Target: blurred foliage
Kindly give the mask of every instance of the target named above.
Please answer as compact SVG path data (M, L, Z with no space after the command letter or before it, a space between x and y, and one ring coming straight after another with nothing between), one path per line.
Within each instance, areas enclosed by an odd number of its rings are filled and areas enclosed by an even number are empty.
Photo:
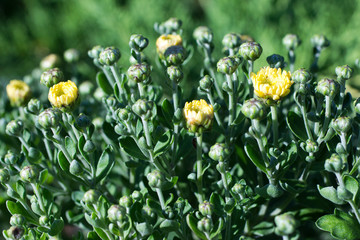
M281 42L284 35L288 33L297 33L304 42L296 51L297 57L296 68L308 67L312 57L312 49L310 45L310 37L317 33L326 35L331 41L331 46L321 55L320 64L327 74L334 75L334 66L346 64L353 65L354 61L359 55L358 50L359 40L357 31L360 27L360 17L359 0L345 0L340 2L336 0L262 0L252 1L230 0L185 0L179 1L157 0L90 0L82 1L48 0L1 0L0 5L0 44L1 53L0 64L0 79L7 81L12 78L20 78L35 68L43 57L50 53L58 53L61 57L65 49L72 48L80 49L83 59L88 58L84 53L93 46L99 44L104 46L113 45L118 47L122 50L123 60L127 64L130 55L128 44L130 35L134 33L141 33L149 39L151 44L155 44L157 34L153 29L153 23L163 21L171 17L176 17L183 20L184 38L193 43L192 34L193 29L200 25L206 25L213 29L215 36L215 56L220 57L222 53L220 47L222 37L228 32L237 32L250 35L263 46L264 52L255 69L266 64L266 56L276 53L286 56L286 51ZM198 63L199 58L195 56L190 63L189 71L194 71L194 80L198 78L200 67ZM94 77L90 67L84 67L87 77ZM155 51L147 53L151 59L155 59ZM161 76L153 78L158 81Z

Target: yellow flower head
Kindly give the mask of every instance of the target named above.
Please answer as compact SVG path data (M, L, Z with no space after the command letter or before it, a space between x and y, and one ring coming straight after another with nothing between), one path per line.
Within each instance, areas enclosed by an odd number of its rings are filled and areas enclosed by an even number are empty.
M201 99L202 100L194 100L191 102L186 102L183 112L186 122L186 126L190 132L199 133L200 133L204 130L206 130L210 129L213 121L214 115L213 106L207 103L205 100Z
M251 77L253 84L255 94L260 97L266 99L271 99L275 101L279 100L280 98L284 97L290 93L290 86L294 83L291 79L291 73L284 70L282 71L279 67L278 69L274 68L267 67L265 68L261 68L257 74L251 73Z
M182 46L182 39L180 35L173 34L175 35L170 34L168 35L162 35L157 39L156 44L157 51L161 59L162 58L163 58L165 52L169 47L174 46Z
M52 86L49 91L48 98L53 107L59 108L63 110L71 110L76 104L79 96L78 91L78 89L75 83L69 80L66 82L61 82Z
M29 86L24 82L20 80L11 80L9 84L6 87L7 94L9 98L10 102L12 106L22 106L26 105L29 100L31 96L31 92Z

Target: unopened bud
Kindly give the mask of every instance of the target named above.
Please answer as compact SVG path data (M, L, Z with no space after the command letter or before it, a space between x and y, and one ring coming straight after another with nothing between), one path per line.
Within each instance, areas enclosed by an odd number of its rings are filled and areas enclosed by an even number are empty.
M255 98L251 98L253 99L246 100L241 109L241 111L247 118L260 120L264 118L266 115L266 106L264 102Z
M153 170L152 172L148 173L147 177L149 184L150 187L155 188L161 188L163 185L165 179L164 178L164 177L159 170Z
M19 155L18 155L11 150L8 150L8 151L4 158L4 162L9 165L11 165L16 164L19 159L20 159Z
M154 104L152 101L148 101L141 99L140 99L136 101L132 107L133 112L140 117L145 119L146 120L151 118L152 116L152 111Z
M119 120L120 119L121 121L128 122L126 121L130 120L131 114L128 109L124 108L120 108L116 110L116 114Z
M225 57L221 59L220 59L217 64L217 71L222 73L225 74L230 75L235 72L241 62L239 58L237 57Z
M300 145L304 151L308 152L309 153L313 153L317 152L319 148L318 149L317 143L309 139L307 140L305 140L307 141L300 144Z
M7 169L0 169L0 183L4 183L3 184L7 183L10 179L10 175Z
M164 54L167 66L175 65L177 66L182 64L186 58L186 53L185 49L181 46L171 46L167 48Z
M304 84L308 82L312 79L312 76L310 72L303 68L298 70L297 70L293 73L292 74L292 80L296 83Z
M331 98L335 97L335 96L339 90L339 85L335 80L326 78L319 81L316 87L316 91L321 94L325 96L330 96Z
M276 54L275 54L268 56L266 59L266 60L271 68L283 68L284 66L284 57L280 55Z
M79 86L79 91L80 95L85 96L92 94L95 88L94 84L92 82L88 81L86 81L82 82Z
M211 219L206 217L202 218L202 219L198 221L197 226L197 227L200 231L209 233L213 227L213 223Z
M211 88L213 84L213 80L214 81L209 75L205 75L204 77L200 79L199 84L200 84L200 88L205 91L210 91Z
M351 78L353 71L353 70L350 66L346 65L342 65L344 66L340 66L336 67L335 72L338 78L338 79L343 80L347 80Z
M33 182L37 180L38 176L38 172L35 167L36 166L28 165L30 166L25 166L20 172L20 176L23 181L26 182Z
M40 114L38 117L38 124L45 129L55 128L58 127L62 117L61 116L61 111L56 108L49 108L40 113Z
M203 203L199 204L199 212L204 216L211 216L213 211L214 207L211 203L205 200Z
M129 44L130 48L134 49L140 52L142 51L148 46L149 40L142 35L140 34L133 34L130 38Z
M80 53L77 49L71 48L72 49L67 49L64 53L64 58L66 62L71 63L75 63L79 61L80 57Z
M54 68L59 66L61 62L60 57L58 55L54 54L51 54L42 59L42 61L40 63L40 68L44 70Z
M169 19L163 23L162 24L162 25L166 30L167 33L171 33L176 32L180 29L182 25L182 21L179 19L175 18L171 18Z
M121 53L120 53L119 49L118 49L114 47L109 47L101 51L101 52L99 56L99 62L103 65L111 66L115 64L120 58L121 57Z
M167 68L167 75L171 81L176 82L174 83L179 83L183 78L183 72L180 66L178 66L172 65Z
M298 223L295 218L293 214L287 213L286 213L276 216L274 220L276 225L276 233L279 235L290 235L294 233L298 225Z
M131 207L133 203L133 199L131 197L127 196L122 196L119 200L119 205L125 207L125 208L129 208Z
M315 48L322 49L328 47L330 45L330 41L323 35L316 34L318 35L314 35L311 39L311 43Z
M13 226L20 226L24 225L26 221L25 217L20 214L14 214L10 219L10 225Z
M10 227L7 231L6 229L7 235L10 239L17 240L22 239L23 235L24 237L25 229L21 226L14 226Z
M126 215L126 209L122 206L116 205L112 205L108 210L107 212L110 222L121 222L125 219Z
M132 199L134 199L136 201L140 201L142 199L142 195L141 192L140 192L136 190L131 194Z
M23 122L20 120L13 120L7 124L6 128L6 132L8 135L17 136L21 136L23 131Z
M137 83L143 82L147 80L150 77L151 69L149 65L145 63L140 63L142 64L137 64L130 66L127 72L127 74L128 78L136 82Z
M330 158L325 161L325 165L324 166L325 170L329 171L330 172L340 172L342 170L343 166L343 162L340 156L339 155L334 153L335 154L332 154Z
M229 33L224 36L222 40L222 43L225 48L232 49L237 49L242 43L242 41L239 34L235 33Z
M99 56L102 50L104 50L104 48L102 46L98 45L96 46L95 46L91 49L88 51L88 56L91 58L95 59L99 58Z
M217 143L211 147L209 153L209 157L215 161L219 161L221 162L225 160L229 156L230 152L230 150L225 144L221 143Z
M39 224L42 226L47 226L49 223L49 218L46 216L44 215L40 217L39 220Z
M334 130L339 133L346 133L351 129L352 123L351 118L347 117L348 116L342 116L344 117L339 117L336 119L332 120L332 124L331 124Z
M213 34L212 30L208 27L204 26L200 26L196 28L193 33L193 36L195 40L200 42L201 43L212 43L213 41Z
M54 68L46 71L41 74L40 83L44 85L49 88L58 83L64 81L64 76L62 71L58 68Z
M254 61L260 57L262 53L262 48L260 44L256 42L245 42L240 46L239 53L245 60L250 61Z
M88 204L92 204L97 202L100 196L100 193L92 189L90 190L88 190L84 195L82 200L86 203Z
M90 118L86 115L82 113L80 113L80 115L76 118L75 122L75 126L79 129L86 130L86 128L88 128L92 123Z
M28 102L28 104L26 108L26 112L30 113L34 115L38 115L42 108L42 106L41 102L37 99L34 98L32 99Z
M301 43L301 41L297 34L286 34L282 41L283 45L287 48L288 51L293 50L298 47Z

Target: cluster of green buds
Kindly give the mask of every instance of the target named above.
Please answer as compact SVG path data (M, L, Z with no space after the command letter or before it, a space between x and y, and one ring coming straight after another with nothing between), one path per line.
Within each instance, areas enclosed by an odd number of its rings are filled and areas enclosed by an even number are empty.
M224 46L223 51L227 55L233 55L238 52L240 46L243 42L241 38L240 34L236 33L229 33L225 35L222 40L222 45Z

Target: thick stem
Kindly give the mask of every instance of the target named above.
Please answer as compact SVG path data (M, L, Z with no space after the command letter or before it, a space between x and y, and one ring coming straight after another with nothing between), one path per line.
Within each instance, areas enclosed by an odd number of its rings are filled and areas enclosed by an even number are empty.
M271 109L272 122L273 138L273 143L276 148L278 145L278 121L277 110L277 106L274 106L274 105L270 107Z
M103 71L105 75L108 80L108 81L112 88L114 87L115 81L112 74L111 75L111 71L109 71L109 69L105 66L100 68L103 70Z
M113 66L110 66L111 72L112 70L113 75L115 78L116 83L119 90L120 95L123 95L123 90L121 86L121 79L122 79L118 72L118 71L115 67L115 65L111 65Z
M230 75L226 74L226 77L228 85L231 91L230 93L229 91L229 114L228 127L230 127L234 119L235 113L235 102L234 85Z
M44 130L42 130L43 135L44 137L43 139L45 146L48 157L51 162L53 162L53 155L51 149L50 144L48 140L45 136L46 136L46 134Z
M290 66L290 71L291 73L294 72L295 58L295 54L294 50L290 49L288 54L289 58L290 65L289 68Z
M22 146L23 144L28 151L29 151L30 147L30 145L26 142L22 136L18 137L18 138L22 144Z
M306 100L305 101L305 96L302 96L302 100L301 111L303 119L303 120L307 134L308 138L313 141L313 137L310 129L308 119L307 119L305 102Z
M196 162L197 174L197 185L198 191L197 196L199 204L203 203L204 199L203 187L202 182L202 141L202 137L203 137L202 133L198 133L196 136L197 143L196 147L197 151L197 158Z
M325 96L325 118L321 133L318 139L318 142L321 141L326 134L328 128L329 122L330 124L331 110L331 101L330 96Z
M138 83L137 85L138 87L140 98L143 98L141 99L145 98L144 87L142 83Z
M179 124L175 123L174 126L174 140L172 146L172 159L171 163L172 165L175 164L176 158L176 154L178 145L179 131ZM173 91L172 96L173 100L174 112L174 114L179 107L178 87L178 86L174 81L173 83Z
M165 206L163 194L161 189L160 188L156 188L156 190L160 203L162 209L164 210L165 208Z

